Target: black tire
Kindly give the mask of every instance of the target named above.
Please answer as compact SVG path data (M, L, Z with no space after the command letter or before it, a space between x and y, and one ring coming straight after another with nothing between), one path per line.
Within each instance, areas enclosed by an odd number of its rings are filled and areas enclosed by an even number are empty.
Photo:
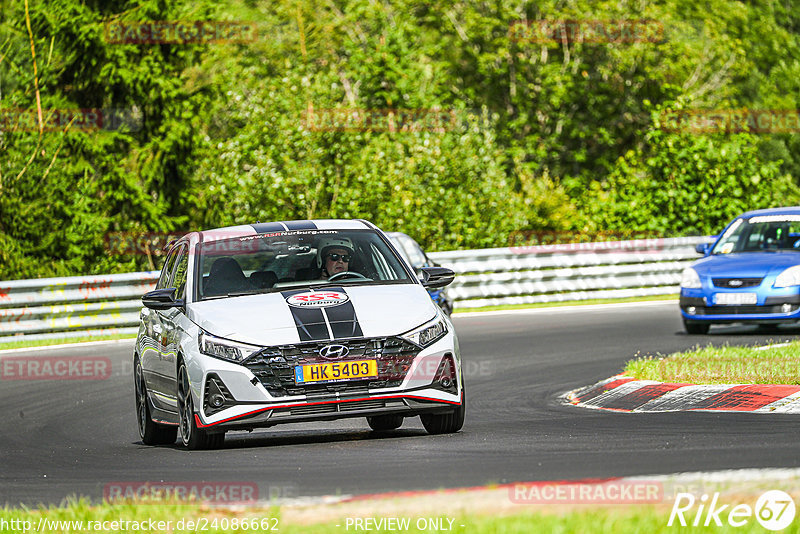
M444 414L421 414L420 418L424 427L428 433L433 434L455 433L461 429L464 423L466 407L466 400L465 391L462 389L462 403L457 409L450 413Z
M684 320L683 322L685 330L688 334L697 335L704 335L708 333L710 325L706 323L693 322Z
M403 423L403 416L399 415L383 415L379 416L371 416L366 418L369 425L374 431L387 431L399 428Z
M178 403L180 422L181 439L184 446L191 450L212 449L221 447L224 442L225 433L210 433L197 427L194 415L194 407L188 377L188 373L183 362L181 362L178 371L177 397Z
M143 377L143 373L140 360L137 354L134 359L135 402L136 404L137 424L141 440L146 445L163 445L175 443L178 429L174 426L158 424L152 420L148 402L146 384Z

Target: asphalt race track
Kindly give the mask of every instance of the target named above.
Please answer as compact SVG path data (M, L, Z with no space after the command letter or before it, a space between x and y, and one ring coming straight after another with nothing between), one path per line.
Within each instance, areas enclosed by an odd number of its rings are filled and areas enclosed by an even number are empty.
M407 420L399 431L372 433L363 419L280 426L254 433L229 433L222 450L189 452L179 446L147 447L140 442L136 428L131 361L133 343L12 354L17 356L107 356L112 362L111 376L104 380L0 380L2 434L0 452L0 504L58 503L68 495L86 495L99 500L108 484L137 481L165 482L222 481L258 484L261 498L351 494L469 486L518 481L577 479L753 467L800 467L799 417L790 415L685 413L619 414L559 405L557 395L615 374L637 353L668 353L700 344L759 344L798 337L800 327L769 332L742 326L714 327L708 336L687 336L683 331L675 301L595 307L546 309L455 318L461 343L468 398L467 419L463 430L456 435L428 436L417 418Z

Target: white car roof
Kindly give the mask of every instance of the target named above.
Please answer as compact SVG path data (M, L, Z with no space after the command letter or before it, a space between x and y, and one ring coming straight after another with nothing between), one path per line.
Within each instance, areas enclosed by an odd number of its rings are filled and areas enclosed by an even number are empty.
M312 220L284 221L239 225L201 231L202 242L212 242L220 240L257 235L265 233L295 230L352 230L375 229L375 226L367 221L358 219L351 220L347 219L320 219Z

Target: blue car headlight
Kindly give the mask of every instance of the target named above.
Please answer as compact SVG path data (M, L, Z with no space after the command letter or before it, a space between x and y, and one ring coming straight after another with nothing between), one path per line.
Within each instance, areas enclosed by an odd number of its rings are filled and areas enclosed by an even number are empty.
M694 269L690 267L683 270L681 279L680 288L701 288L702 284L700 278L698 274Z
M796 265L788 268L781 272L776 278L773 287L780 288L796 286L800 286L800 265Z
M437 315L430 321L401 336L403 338L423 348L430 345L444 336L448 332L447 327L438 310Z
M262 347L240 343L210 335L201 329L198 336L199 351L203 354L225 360L236 362L240 362L255 352L261 349Z

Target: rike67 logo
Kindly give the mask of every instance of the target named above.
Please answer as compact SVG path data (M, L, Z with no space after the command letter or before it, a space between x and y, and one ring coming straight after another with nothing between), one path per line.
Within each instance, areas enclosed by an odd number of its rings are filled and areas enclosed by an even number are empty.
M699 499L690 493L677 493L675 500L667 525L694 526L723 526L724 522L733 527L742 527L751 522L754 516L759 524L766 529L774 531L786 529L792 522L796 512L795 504L791 496L781 490L770 490L760 496L753 507L747 504L741 504L733 505L720 503L720 493L714 493L710 500L708 494L703 494Z

